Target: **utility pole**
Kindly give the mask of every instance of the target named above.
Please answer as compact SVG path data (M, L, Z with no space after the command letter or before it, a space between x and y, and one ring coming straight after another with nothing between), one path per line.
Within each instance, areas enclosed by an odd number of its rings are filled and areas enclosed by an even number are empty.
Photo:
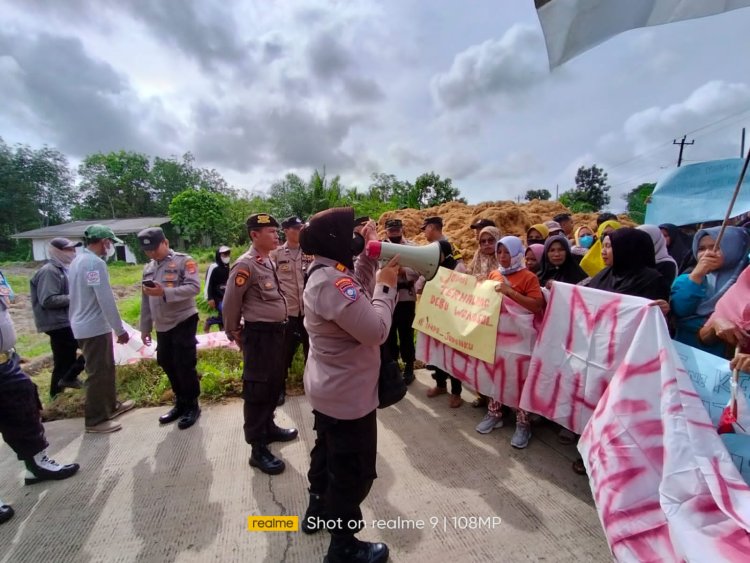
M673 145L680 145L680 149L678 159L677 166L680 167L683 159L683 153L685 145L693 145L695 141L691 140L690 142L686 142L686 135L684 135L681 141L673 140Z
M556 201L559 200L559 184L556 184L556 192L555 199Z
M742 129L741 139L741 143L740 158L744 158L745 156L745 146L746 130L744 126Z

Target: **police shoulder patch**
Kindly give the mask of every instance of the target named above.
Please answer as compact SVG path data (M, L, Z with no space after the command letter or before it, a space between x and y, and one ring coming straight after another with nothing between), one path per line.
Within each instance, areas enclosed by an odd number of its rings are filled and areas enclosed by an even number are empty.
M250 276L250 272L245 270L238 270L235 279L235 286L240 287L244 286Z
M359 297L359 292L352 278L348 277L344 277L336 280L335 285L336 287L343 296L352 301L356 301Z
M193 259L189 260L185 263L185 270L186 270L188 274L195 274L197 271L197 264Z

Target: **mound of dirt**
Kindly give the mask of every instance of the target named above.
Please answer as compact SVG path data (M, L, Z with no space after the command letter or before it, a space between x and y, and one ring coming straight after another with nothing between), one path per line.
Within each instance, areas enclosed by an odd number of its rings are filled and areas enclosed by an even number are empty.
M478 219L487 218L493 220L503 235L514 235L523 238L531 225L550 220L559 213L571 213L560 202L534 200L527 203L518 203L510 201L486 202L475 205L469 205L457 202L451 202L435 207L420 210L408 209L386 212L379 218L378 227L380 234L385 237L385 220L392 218L402 219L404 227L404 236L418 244L426 244L426 239L420 229L425 217L438 216L443 218L443 232L462 252L465 260L470 260L477 248L476 232L469 227ZM571 214L576 227L585 225L595 230L598 213ZM630 226L635 225L626 214L618 216L623 224Z

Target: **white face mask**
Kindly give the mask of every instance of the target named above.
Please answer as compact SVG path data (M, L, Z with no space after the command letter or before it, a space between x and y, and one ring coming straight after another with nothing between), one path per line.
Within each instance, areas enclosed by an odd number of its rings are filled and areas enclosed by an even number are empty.
M221 261L226 265L228 265L230 262L230 257L228 256L221 256Z
M107 260L108 260L115 256L116 253L114 245L115 244L108 240L108 244L106 246L105 250L106 254L105 256Z

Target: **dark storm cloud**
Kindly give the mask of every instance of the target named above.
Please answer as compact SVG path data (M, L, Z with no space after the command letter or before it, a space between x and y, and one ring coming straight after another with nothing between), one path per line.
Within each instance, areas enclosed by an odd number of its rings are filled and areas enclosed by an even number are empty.
M328 79L336 76L342 73L349 67L351 62L347 50L330 32L321 34L316 37L310 42L307 53L312 71L315 76L324 79Z
M45 131L45 135L61 149L70 154L80 156L93 152L126 149L147 150L157 145L142 134L149 124L158 130L174 132L168 124L157 119L161 109L158 104L145 104L133 92L127 79L117 72L109 64L89 58L78 38L41 35L16 34L0 31L0 57L8 57L16 63L18 71L10 77L15 83L15 99L6 99L4 103L21 109L35 120L35 125Z

